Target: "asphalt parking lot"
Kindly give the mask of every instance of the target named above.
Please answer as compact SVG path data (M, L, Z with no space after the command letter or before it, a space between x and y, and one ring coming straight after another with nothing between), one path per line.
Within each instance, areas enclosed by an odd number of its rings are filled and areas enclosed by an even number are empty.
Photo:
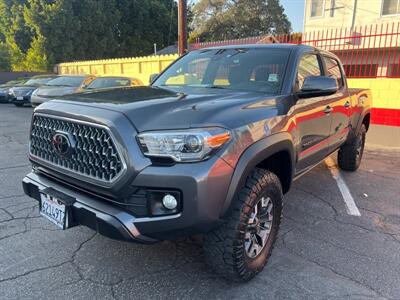
M218 277L205 266L199 242L191 239L160 243L149 246L119 242L103 237L84 227L75 227L66 231L59 230L52 224L39 216L37 202L23 195L21 179L31 169L27 158L28 131L32 108L18 108L8 104L1 104L0 112L0 299L158 299L184 298L191 299L400 299L400 152L371 149L367 149L361 169L356 173L341 173L362 216L351 216L347 212L345 203L336 183L326 165L322 164L307 175L299 179L285 199L283 222L277 243L267 267L257 278L247 284L233 284Z

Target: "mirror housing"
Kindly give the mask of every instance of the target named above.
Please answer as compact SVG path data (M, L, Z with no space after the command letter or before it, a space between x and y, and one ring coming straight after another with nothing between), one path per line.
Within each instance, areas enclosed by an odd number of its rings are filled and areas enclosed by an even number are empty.
M325 96L332 95L338 91L338 84L337 79L331 77L323 76L312 76L305 78L303 86L301 90L297 95L301 98L307 98Z
M149 81L150 85L155 81L160 74L158 73L154 73L156 74L151 74L150 76L150 80Z

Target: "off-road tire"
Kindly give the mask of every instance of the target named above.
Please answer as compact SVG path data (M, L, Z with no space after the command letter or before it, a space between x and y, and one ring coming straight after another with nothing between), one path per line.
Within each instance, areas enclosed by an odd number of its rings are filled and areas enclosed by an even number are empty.
M356 171L359 167L361 163L363 155L367 130L363 123L357 136L352 137L348 142L341 146L338 153L338 164L341 169L347 171Z
M218 274L230 280L237 281L247 281L263 270L270 256L277 236L282 214L282 201L283 195L280 181L276 175L268 171L260 169L255 169L247 179L245 185L240 191L233 201L229 216L225 224L205 236L203 246L206 261ZM244 245L245 241L245 234L251 213L255 206L263 197L268 197L272 200L273 208L272 213L273 217L271 230L264 247L261 251L259 255L254 258L250 258L246 253Z

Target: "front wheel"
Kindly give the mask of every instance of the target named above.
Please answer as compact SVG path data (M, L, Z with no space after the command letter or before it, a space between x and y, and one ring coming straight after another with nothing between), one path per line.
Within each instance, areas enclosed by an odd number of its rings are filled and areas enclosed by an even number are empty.
M280 223L282 210L282 189L281 184L277 176L271 172L260 169L255 169L247 179L245 184L232 204L232 209L226 223L221 227L208 234L205 238L203 246L206 260L211 267L219 274L230 280L239 281L247 281L263 270L272 251L273 246L276 239Z
M366 137L366 132L367 132L366 128L363 123L357 136L354 137L340 148L338 154L338 164L341 169L347 171L356 171L360 166L363 155Z

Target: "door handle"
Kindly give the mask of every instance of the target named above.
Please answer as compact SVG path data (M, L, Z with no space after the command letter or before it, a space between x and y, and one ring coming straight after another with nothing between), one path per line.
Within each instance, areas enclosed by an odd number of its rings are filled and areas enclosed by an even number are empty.
M345 108L349 108L351 105L350 101L347 101L344 105Z
M331 113L333 110L334 109L329 106L328 106L324 109L324 113L327 114Z

